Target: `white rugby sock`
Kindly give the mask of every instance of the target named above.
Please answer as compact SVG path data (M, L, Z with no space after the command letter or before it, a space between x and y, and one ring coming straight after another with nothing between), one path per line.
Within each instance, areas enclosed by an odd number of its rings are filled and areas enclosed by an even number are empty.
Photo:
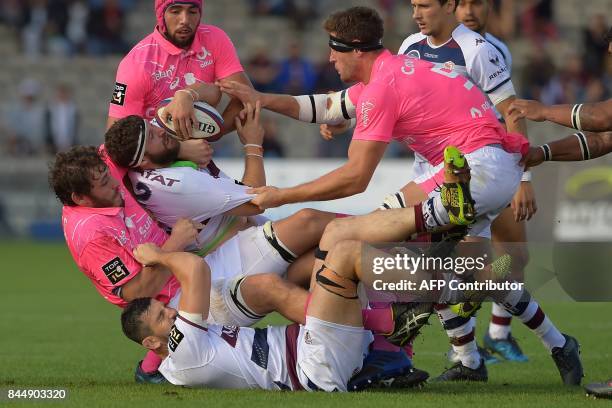
M478 351L474 333L474 324L471 318L464 318L457 315L448 308L436 308L437 314L451 342L452 347L463 365L468 368L475 369L479 367L481 362L481 357Z
M440 195L436 195L423 202L421 205L423 215L424 225L427 231L432 231L437 229L450 223L450 218L447 211L442 204Z
M512 315L508 312L501 306L496 303L492 303L492 314L491 319L488 330L489 335L492 339L496 340L500 340L507 339L511 332L511 321Z

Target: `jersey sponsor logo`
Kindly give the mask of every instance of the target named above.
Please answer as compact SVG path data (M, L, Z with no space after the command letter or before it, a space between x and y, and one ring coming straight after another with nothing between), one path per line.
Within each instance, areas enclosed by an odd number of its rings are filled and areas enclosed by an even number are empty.
M365 126L369 125L370 119L369 114L371 110L375 109L375 105L373 102L369 101L364 101L361 106L362 125Z
M117 257L112 260L106 264L102 266L102 270L112 284L115 285L130 275L130 271L128 269L119 257Z
M176 183L180 183L182 180L165 177L158 173L153 170L146 170L141 173L145 179L156 182L164 186L171 187Z
M184 334L175 326L177 325L173 325L169 334L168 343L169 349L175 353L176 349L184 337Z
M190 72L185 74L184 77L185 84L188 86L195 84L197 81L195 74Z
M158 70L152 73L151 75L154 81L158 81L165 78L170 78L173 76L176 69L175 65L170 65L170 67L166 70Z
M438 59L439 57L439 55L435 54L433 54L425 52L424 54L425 58Z
M238 334L240 330L240 327L236 326L223 326L221 332L221 338L225 340L233 349L234 347L235 349L238 338Z
M492 80L503 74L507 72L507 68L506 67L502 67L495 72L489 75L488 79L491 80Z
M312 345L312 337L310 333L310 331L306 330L304 338L304 342L309 345Z
M111 103L116 105L123 106L125 102L125 100L127 89L127 85L122 83L116 82L115 87L111 101Z
M196 55L196 58L201 61L200 64L200 68L206 68L206 67L211 65L214 63L213 60L205 60L209 57L212 57L212 53L211 53L204 47L203 46L201 52Z

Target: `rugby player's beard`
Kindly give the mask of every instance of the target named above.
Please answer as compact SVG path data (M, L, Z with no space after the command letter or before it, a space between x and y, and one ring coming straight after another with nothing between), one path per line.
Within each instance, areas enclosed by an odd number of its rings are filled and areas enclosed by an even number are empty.
M164 152L156 154L148 154L149 158L151 162L162 167L166 167L171 165L177 161L178 159L180 149L180 145L176 140L175 143L164 143L166 149Z
M188 38L184 40L180 40L175 36L177 35L171 35L168 33L166 34L166 38L174 45L179 48L181 48L186 49L190 47L194 40L196 32L194 31L192 35Z

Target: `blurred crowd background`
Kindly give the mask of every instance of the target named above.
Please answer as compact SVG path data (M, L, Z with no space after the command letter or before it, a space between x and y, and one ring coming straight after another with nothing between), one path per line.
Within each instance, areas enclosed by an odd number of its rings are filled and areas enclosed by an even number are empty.
M52 154L76 144L100 144L103 139L109 101L113 90L115 71L122 56L137 42L154 29L153 0L0 0L0 90L0 171L3 175L0 181L0 233L9 226L2 215L4 203L17 203L32 194L18 196L25 186L46 187L46 180L39 176L42 162L45 167ZM329 51L322 21L331 12L353 5L367 5L378 9L386 20L385 46L395 52L405 37L417 31L408 0L224 0L205 0L203 22L222 27L233 40L245 69L257 89L268 92L290 93L295 95L336 90L344 87L333 67L328 62ZM605 35L612 21L612 0L494 0L495 7L489 23L489 31L507 43L513 55L513 80L520 96L540 100L548 104L600 101L612 95L612 58L608 55ZM326 143L318 135L318 126L309 126L266 113L264 119L267 157L309 158L345 157L351 134ZM218 157L240 157L240 149L235 137L226 137L214 146ZM405 157L411 155L402 146L392 145L387 154L392 157ZM52 199L46 192L36 204L36 211L44 212ZM537 142L540 136L537 130L531 137Z

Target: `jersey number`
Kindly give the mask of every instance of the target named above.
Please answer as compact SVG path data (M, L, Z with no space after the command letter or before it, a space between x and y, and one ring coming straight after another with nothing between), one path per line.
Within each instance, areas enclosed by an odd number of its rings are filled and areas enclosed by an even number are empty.
M148 201L151 197L152 193L150 188L145 184L141 182L138 182L135 187L134 191L136 199L140 202L144 202Z

